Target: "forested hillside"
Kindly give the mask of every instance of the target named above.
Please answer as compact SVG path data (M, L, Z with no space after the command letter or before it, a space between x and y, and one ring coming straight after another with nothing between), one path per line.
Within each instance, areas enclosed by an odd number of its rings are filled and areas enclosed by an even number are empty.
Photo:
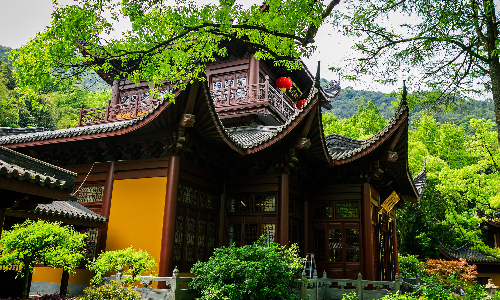
M95 74L90 74L84 77L81 83L72 85L57 85L53 82L46 85L44 91L35 99L23 101L19 99L19 95L15 91L16 84L12 70L12 65L8 57L8 52L12 50L11 48L0 46L0 127L44 127L51 130L65 128L69 126L73 127L77 125L80 106L82 103L86 107L97 107L105 105L110 98L111 93L110 88L102 79Z

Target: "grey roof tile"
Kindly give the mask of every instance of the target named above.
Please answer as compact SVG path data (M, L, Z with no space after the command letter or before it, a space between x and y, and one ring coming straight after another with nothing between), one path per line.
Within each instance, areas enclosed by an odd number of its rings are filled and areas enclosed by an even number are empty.
M55 201L49 204L39 204L32 212L40 214L50 215L82 220L100 222L104 223L107 222L106 218L98 214L93 212L82 205L76 202L72 201Z
M25 155L4 147L0 147L0 174L9 178L16 178L20 180L25 180L32 183L36 183L42 186L54 187L71 191L73 188L77 174L75 173L58 167Z
M418 193L420 195L418 196L422 195L424 188L426 184L426 165L424 160L424 165L422 171L413 178L413 182Z
M447 248L446 246L442 245L439 246L439 249L444 253L450 257L457 260L461 258L465 259L469 263L500 263L500 258L497 258L492 255L489 255L481 251L472 248L470 244L467 243L461 247L454 249Z

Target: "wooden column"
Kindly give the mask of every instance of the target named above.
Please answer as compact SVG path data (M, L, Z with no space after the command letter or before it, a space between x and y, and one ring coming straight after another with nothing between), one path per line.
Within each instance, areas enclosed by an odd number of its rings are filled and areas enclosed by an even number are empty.
M217 244L219 248L225 245L226 240L225 239L226 218L226 210L225 189L225 182L224 185L224 190L222 194L221 193L220 204L219 227L218 240L218 244Z
M283 246L289 246L289 174L281 174L280 180L279 207L280 208L279 215L280 224L279 225L279 244Z
M120 97L119 84L120 81L118 79L114 79L112 87L112 91L111 104L114 105L118 104L119 102Z
M310 205L311 205L310 201L305 201L304 210L305 208L304 215L304 240L305 238L304 245L304 254L306 253L310 253L312 252L311 245L312 245L311 238L312 232L310 232L311 225L310 222Z
M251 54L249 57L249 66L248 77L249 75L248 84L250 85L259 83L259 61L255 59L254 54Z
M393 229L392 227L393 233L393 260L394 264L395 274L399 274L398 254L397 247L397 239L396 224L396 220L394 216L392 223Z
M115 168L114 161L109 163L109 167L107 172L107 176L104 188L102 202L101 215L105 217L108 221L104 228L98 230L98 233L96 249L96 256L102 252L100 251L105 251L107 235L111 203L112 194L114 179L114 172Z
M369 183L364 183L362 191L362 220L361 224L362 228L362 255L363 271L362 275L363 279L368 280L375 280L374 267L373 239L371 221L372 221L371 204L371 199L370 190L371 188Z
M176 213L178 193L178 188L180 168L180 156L171 156L169 159L165 202L162 235L161 248L160 252L159 277L166 277L171 276L174 268L173 261ZM159 282L158 288L162 289L166 288L165 282Z
M0 208L0 240L1 238L2 232L5 216L6 208Z

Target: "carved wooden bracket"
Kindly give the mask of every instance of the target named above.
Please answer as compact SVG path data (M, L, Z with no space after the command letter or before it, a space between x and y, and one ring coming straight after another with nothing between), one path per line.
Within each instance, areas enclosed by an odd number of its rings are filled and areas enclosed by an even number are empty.
M182 127L193 127L195 120L195 115L191 114L184 114L181 116L181 120L179 126Z
M295 142L294 147L297 149L307 149L311 146L311 142L310 139L306 138L300 138Z
M382 153L381 159L382 161L393 162L397 161L398 157L398 153L393 151L386 151Z

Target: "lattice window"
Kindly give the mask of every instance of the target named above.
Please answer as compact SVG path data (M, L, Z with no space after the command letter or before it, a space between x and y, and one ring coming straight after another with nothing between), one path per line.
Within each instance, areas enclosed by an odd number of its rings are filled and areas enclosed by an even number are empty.
M86 230L87 236L85 239L85 258L87 261L91 261L95 258L97 242L98 230L97 228L90 228Z
M208 256L211 256L213 253L215 248L216 236L216 224L213 222L209 222L208 233Z
M244 241L244 245L249 245L253 243L258 240L259 236L258 235L258 224L245 224Z
M342 247L342 230L340 229L330 229L329 232L329 261L332 262L342 262Z
M219 207L219 203L220 199L219 195L210 193L209 192L201 191L201 202L200 200L201 207L213 210L215 210Z
M271 243L275 241L276 227L276 225L271 223L264 223L266 224L262 224L262 235L266 236L264 241L266 245L270 245Z
M229 209L230 207L230 212L250 212L250 200L249 196L231 196L229 202L230 202Z
M359 262L360 260L360 233L359 229L347 229L345 230L346 238L346 262Z
M337 218L358 218L359 216L358 207L358 203L338 203L337 202L336 207Z
M184 216L177 216L176 221L175 229L174 248L174 256L173 260L176 261L180 261L182 260L183 248L184 228L185 218Z
M231 246L234 242L237 247L241 246L241 224L229 224L228 233L229 241L228 241Z
M179 192L178 201L193 205L197 205L197 199L198 193L197 189L188 186L180 185L179 188Z
M314 230L313 231L313 253L315 253L315 257L317 261L326 261L325 236L325 229L316 229Z
M199 220L198 229L198 238L197 249L198 247L197 259L200 261L204 261L205 257L206 234L206 232L207 222L203 220Z
M275 212L276 210L276 201L275 196L255 196L255 211L258 212Z
M318 203L313 205L313 218L332 218L333 216L333 211L332 204L328 203Z
M93 202L102 201L103 196L104 186L85 186L80 188L77 194L76 193L77 202Z
M190 261L191 262L195 260L195 245L196 225L196 219L188 217L187 227L186 240L186 261Z

